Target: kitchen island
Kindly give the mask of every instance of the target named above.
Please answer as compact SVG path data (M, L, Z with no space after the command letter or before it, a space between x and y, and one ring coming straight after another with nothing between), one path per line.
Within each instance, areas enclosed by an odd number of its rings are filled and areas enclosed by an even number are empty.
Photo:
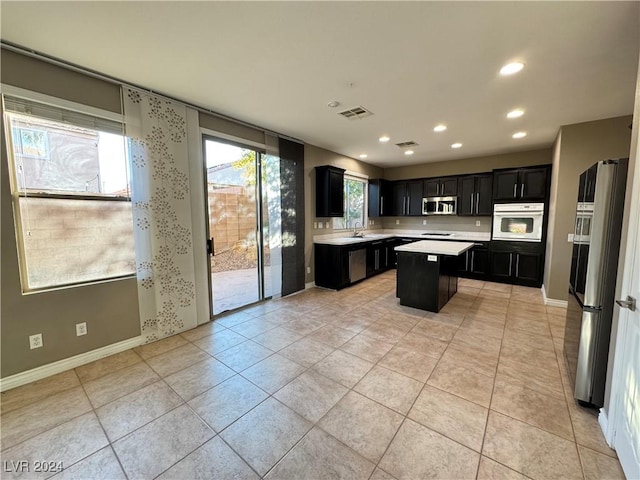
M397 253L397 272L396 295L400 300L400 304L433 312L438 312L457 291L457 256L472 248L474 244L469 242L459 242L423 240L394 248Z

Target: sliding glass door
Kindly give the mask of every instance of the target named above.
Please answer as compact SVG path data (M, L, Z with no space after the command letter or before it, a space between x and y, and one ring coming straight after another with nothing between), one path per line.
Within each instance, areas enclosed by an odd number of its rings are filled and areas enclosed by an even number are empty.
M263 153L258 150L205 137L204 144L205 150L209 235L212 240L211 279L212 311L214 315L259 301L270 295L270 276L270 259L269 242L263 240L269 237L268 206L264 203L262 161Z

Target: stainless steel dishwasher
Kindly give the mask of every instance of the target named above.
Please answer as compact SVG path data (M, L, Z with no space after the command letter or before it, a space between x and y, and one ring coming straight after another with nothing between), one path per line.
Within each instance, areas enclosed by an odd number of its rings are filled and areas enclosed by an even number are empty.
M353 283L362 279L366 278L366 248L355 250L349 252L349 275L350 283Z

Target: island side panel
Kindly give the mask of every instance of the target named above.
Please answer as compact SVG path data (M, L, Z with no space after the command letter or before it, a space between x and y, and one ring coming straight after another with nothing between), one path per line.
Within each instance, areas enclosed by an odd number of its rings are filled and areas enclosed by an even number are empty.
M396 295L401 300L399 304L430 311L437 312L440 307L440 267L441 255L429 255L422 253L404 252L398 251L397 284ZM435 257L435 261L428 261L429 256ZM444 293L448 297L448 286Z

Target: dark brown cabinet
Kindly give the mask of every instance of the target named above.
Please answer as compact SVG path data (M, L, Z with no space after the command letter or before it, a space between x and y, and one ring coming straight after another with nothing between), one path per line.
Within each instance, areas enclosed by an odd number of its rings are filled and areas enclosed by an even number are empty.
M495 170L493 174L493 198L494 202L501 201L536 201L543 202L547 199L549 167L533 167L531 168L526 168L507 170Z
M458 205L457 214L460 216L488 216L492 215L492 192L493 176L490 172L486 174L482 174L463 176L458 178Z
M393 195L391 182L383 179L374 179L369 180L368 189L368 217L377 217L388 216L392 214Z
M345 170L334 166L319 166L315 168L316 178L316 217L340 217L344 216L344 174Z
M490 269L490 262L489 243L474 243L473 247L457 257L458 259L458 275L462 277L484 279L488 276Z
M428 178L424 180L424 186L423 188L425 197L429 197L456 196L458 193L458 177L443 177L439 178Z
M392 193L393 203L391 209L392 216L416 216L422 214L423 180L412 180L410 181L401 181L393 182L392 187Z
M491 276L496 281L521 285L539 287L542 283L543 259L543 255L539 247L534 247L530 248L510 245L492 245L491 250Z

